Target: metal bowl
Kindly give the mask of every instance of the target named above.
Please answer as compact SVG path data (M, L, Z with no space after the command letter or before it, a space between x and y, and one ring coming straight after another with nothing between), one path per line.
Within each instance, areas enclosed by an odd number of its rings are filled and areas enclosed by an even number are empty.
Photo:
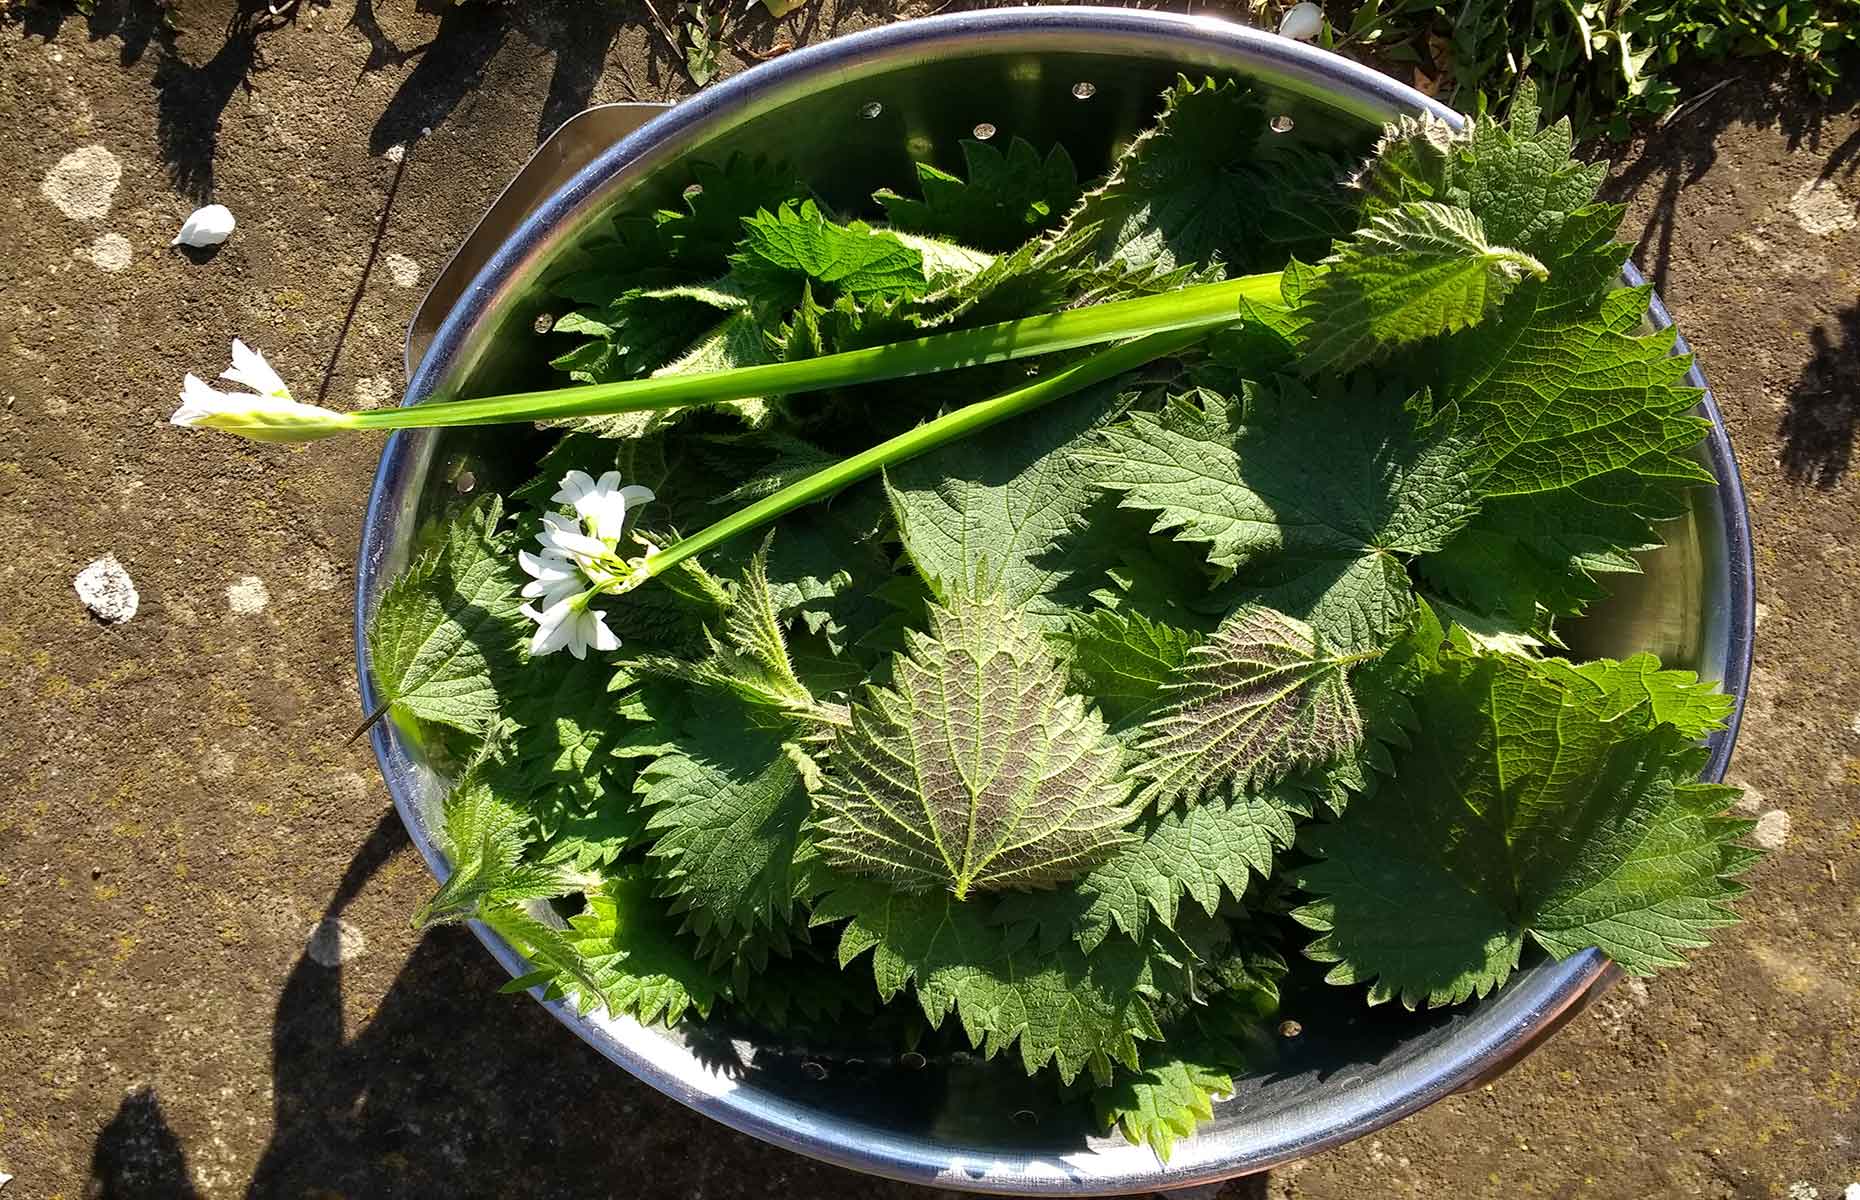
M1042 145L1064 141L1084 175L1104 169L1119 144L1151 121L1160 92L1180 73L1228 73L1250 79L1293 125L1285 136L1352 150L1365 148L1383 121L1420 110L1460 120L1420 93L1327 52L1225 22L1119 9L1053 7L965 13L897 24L804 49L748 71L658 114L623 138L639 111L591 110L541 149L442 279L410 335L409 357L423 350L405 402L478 395L537 378L542 350L534 326L550 304L541 280L573 259L582 240L609 216L671 204L689 182L687 163L742 150L785 157L837 204L860 210L875 186L908 182L913 158L959 167L957 143L984 123ZM748 1030L696 1025L673 1032L547 1005L560 1021L622 1067L682 1103L756 1137L843 1166L918 1183L1003 1193L1088 1195L1195 1186L1284 1163L1368 1133L1507 1069L1608 985L1614 969L1596 952L1534 961L1484 1003L1430 1016L1367 1009L1354 989L1292 987L1285 1010L1305 1028L1163 1165L1148 1149L1092 1135L1086 1114L1006 1063L860 1056ZM1748 670L1754 607L1748 522L1738 473L1715 405L1701 404L1714 429L1701 451L1720 486L1697 492L1694 512L1666 529L1671 543L1575 633L1585 654L1649 650L1722 682L1742 702ZM404 563L422 525L458 504L466 482L501 488L528 470L509 431L396 434L385 447L367 515L358 568L357 651L364 707L376 703L363 630L385 586ZM384 724L373 732L379 766L414 841L438 877L450 870L434 839L444 782L404 734ZM481 926L474 931L513 976L525 967L511 946ZM1714 739L1707 777L1721 778L1736 734L1736 720ZM1656 299L1652 321L1669 323Z

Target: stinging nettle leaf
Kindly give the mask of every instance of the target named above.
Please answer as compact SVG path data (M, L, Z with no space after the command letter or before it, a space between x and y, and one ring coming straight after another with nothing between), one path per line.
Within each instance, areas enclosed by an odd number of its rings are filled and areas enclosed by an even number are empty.
M1102 609L1074 619L1067 635L1073 648L1070 670L1082 693L1092 698L1111 721L1119 721L1152 705L1186 665L1191 648L1202 641L1202 634L1150 620L1142 612Z
M819 848L826 860L848 871L885 878L902 891L945 889L960 899L975 891L1049 886L1085 871L1131 837L1123 830L1135 814L1127 807L1120 753L1098 716L1065 690L1066 673L1042 638L994 596L930 608L931 634L907 632L907 651L893 658L893 686L872 688L853 708L851 728L837 730L831 752L832 772L822 793Z
M1353 751L1363 740L1362 722L1347 682L1347 667L1366 656L1333 654L1322 637L1302 622L1270 609L1247 607L1226 618L1207 641L1189 651L1185 669L1163 691L1163 708L1137 731L1132 776L1140 781L1138 800L1162 808L1198 801L1225 790L1250 791L1276 782L1298 767L1331 761Z
M1466 209L1430 202L1401 204L1374 217L1327 260L1315 286L1304 295L1297 315L1306 322L1301 332L1299 369L1308 376L1349 370L1393 348L1469 328L1492 314L1523 278L1547 278L1545 265L1522 251L1489 243L1479 218Z
M493 671L516 663L526 621L520 615L519 583L513 556L495 533L502 502L494 496L469 506L455 517L442 543L418 559L389 585L370 624L368 638L376 690L391 714L446 725L471 733L487 732L498 716L499 699Z
M1327 977L1335 983L1370 982L1370 1003L1398 998L1407 1006L1452 1004L1491 992L1515 971L1527 938L1560 958L1585 947L1598 947L1631 973L1684 964L1683 949L1706 945L1706 930L1735 921L1726 903L1744 890L1730 878L1748 867L1758 853L1734 844L1753 824L1724 816L1736 789L1696 782L1708 753L1674 725L1656 721L1650 708L1563 665L1500 654L1467 654L1456 648L1441 652L1440 667L1413 698L1417 716L1410 747L1396 755L1396 772L1371 803L1352 805L1338 824L1313 826L1300 844L1320 860L1293 873L1293 882L1318 898L1292 915L1322 935L1306 949L1310 958L1336 964Z

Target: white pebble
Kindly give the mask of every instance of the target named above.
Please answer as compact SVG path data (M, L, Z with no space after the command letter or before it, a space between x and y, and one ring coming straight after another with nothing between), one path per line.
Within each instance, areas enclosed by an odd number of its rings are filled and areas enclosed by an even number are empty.
M212 204L196 210L187 217L171 244L199 248L221 244L229 238L236 226L236 221L232 213L224 205Z
M1811 178L1798 187L1788 203L1790 213L1804 230L1815 236L1832 236L1860 226L1860 205L1845 198L1833 179Z
M359 928L344 920L330 918L319 921L310 931L306 945L306 954L318 965L332 968L356 959L366 952L366 940Z
M354 395L357 406L363 408L377 408L391 403L395 395L393 384L388 378L380 376L368 376L360 379L355 384Z
M396 252L387 254L384 261L393 283L401 288L412 288L418 284L422 270L417 262L407 255Z
M1762 848L1772 851L1779 850L1786 844L1791 829L1791 818L1785 810L1773 809L1764 813L1759 817L1755 828L1752 833L1753 840Z
M399 163L404 160L406 149L405 145L401 143L395 143L386 149L383 156L390 162Z
M74 589L85 606L101 620L111 623L124 623L134 616L139 606L139 594L131 578L115 556L111 554L90 563L74 579Z
M1850 720L1850 728L1853 733L1860 736L1860 712L1856 712Z
M1790 1184L1787 1192L1788 1200L1818 1200L1819 1194L1818 1189L1806 1181L1797 1180Z
M123 235L115 232L109 232L100 235L74 252L75 256L106 272L119 273L130 265L133 255L132 243Z
M1860 1200L1860 1182L1855 1182L1848 1185L1843 1194L1843 1200Z
M68 218L81 221L99 220L108 214L122 173L120 162L102 145L91 145L72 151L59 160L43 180L40 191Z
M255 576L246 576L227 586L226 592L227 601L233 613L244 616L257 615L268 606L270 599L267 587L261 579Z
M14 1179L14 1176L0 1171L0 1188L3 1188ZM1848 1200L1853 1200L1851 1193ZM1860 1184L1855 1186L1860 1189Z
M1317 37L1322 29L1324 20L1322 8L1317 4L1305 0L1288 9L1282 18L1278 31L1281 36L1303 41L1309 41Z

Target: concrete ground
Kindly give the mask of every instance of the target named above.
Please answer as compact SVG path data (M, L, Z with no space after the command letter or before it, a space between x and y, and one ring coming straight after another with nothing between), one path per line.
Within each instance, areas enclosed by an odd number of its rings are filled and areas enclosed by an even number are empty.
M358 712L349 650L351 561L376 446L362 439L297 451L184 434L165 425L183 371L217 372L234 334L263 348L300 393L340 406L390 403L401 384L401 334L425 283L542 133L587 103L688 91L642 7L568 0L414 9L343 0L275 15L214 0L181 0L169 29L151 0L97 0L94 14L16 3L0 32L0 397L0 715L0 1148L1 1200L101 1197L688 1197L927 1195L841 1173L721 1130L616 1071L527 1001L497 995L502 974L464 931L412 934L406 920L430 882L390 812L366 747L344 743ZM1713 379L1750 483L1764 608L1749 717L1734 766L1777 853L1753 872L1745 920L1685 971L1621 988L1493 1086L1301 1165L1229 1187L1227 1196L1838 1197L1860 1177L1860 479L1848 468L1860 399L1860 121L1751 72L1616 161L1631 234ZM742 44L758 52L899 16L886 0L818 0L779 23L745 18ZM110 627L86 615L71 579L105 553L122 561L141 592L135 619ZM233 208L240 230L218 253L186 256L165 246L184 214L210 197Z

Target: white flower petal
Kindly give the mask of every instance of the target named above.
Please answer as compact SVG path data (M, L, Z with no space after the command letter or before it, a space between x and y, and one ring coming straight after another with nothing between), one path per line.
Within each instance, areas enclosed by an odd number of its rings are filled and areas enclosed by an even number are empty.
M1282 18L1278 31L1281 36L1303 41L1309 41L1317 37L1323 28L1324 20L1323 9L1317 4L1305 0L1289 8Z
M576 469L569 471L565 474L557 491L552 497L552 501L578 506L582 498L595 488L595 482L587 472Z
M593 618L592 646L598 652L610 652L619 648L621 639L606 625L607 615L602 612L590 610L590 614Z
M291 393L282 379L259 352L251 349L238 339L234 339L232 346L232 365L221 377L244 385L265 396L287 401L291 400Z
M653 501L656 497L652 490L642 485L634 484L620 488L619 492L629 508L641 504Z
M236 225L236 221L232 213L224 205L212 204L195 210L187 217L171 245L184 245L197 248L221 244L228 239Z
M574 577L578 572L575 564L569 556L558 551L545 549L542 554L534 554L526 550L520 550L518 554L519 563L524 571L538 580L547 582Z

